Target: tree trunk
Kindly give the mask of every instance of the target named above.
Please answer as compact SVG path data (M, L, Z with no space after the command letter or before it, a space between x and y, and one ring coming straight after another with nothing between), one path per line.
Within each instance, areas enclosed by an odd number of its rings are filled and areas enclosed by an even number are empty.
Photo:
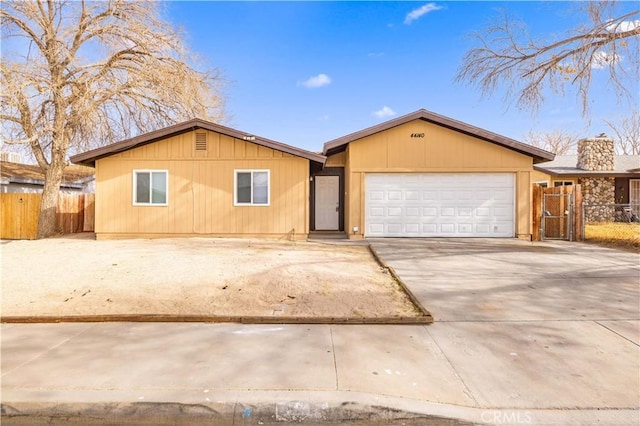
M52 161L45 175L45 181L39 215L37 233L37 239L47 238L57 232L57 215L56 217L59 190L63 175L64 165L64 161Z

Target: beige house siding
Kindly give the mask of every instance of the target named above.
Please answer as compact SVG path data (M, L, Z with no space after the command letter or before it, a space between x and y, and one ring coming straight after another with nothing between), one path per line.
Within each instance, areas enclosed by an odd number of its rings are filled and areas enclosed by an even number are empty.
M345 153L345 174L347 195L345 199L345 228L352 238L363 238L365 216L364 203L365 196L364 177L366 173L380 172L447 173L495 172L515 173L515 232L518 237L529 238L531 234L531 214L530 210L533 163L532 157L450 129L420 120L416 120L349 143ZM353 226L359 226L359 233L353 234ZM421 137L411 137L412 134L425 136Z
M532 183L543 182L547 182L549 185L552 179L550 175L540 171L536 170L535 169L532 173Z
M567 182L572 182L574 185L578 183L579 178L576 176L567 175L557 176L553 176L538 170L534 170L532 174L532 183L547 182L549 187L553 187L555 182L560 182L558 181Z
M218 236L263 236L305 238L308 233L309 160L209 131L198 130L197 133L207 132L207 150L195 151L195 131L189 132L125 151L96 161L96 233L99 238L142 236L199 235ZM270 169L270 206L234 206L234 172L238 169ZM168 170L168 206L133 206L133 171L139 169Z

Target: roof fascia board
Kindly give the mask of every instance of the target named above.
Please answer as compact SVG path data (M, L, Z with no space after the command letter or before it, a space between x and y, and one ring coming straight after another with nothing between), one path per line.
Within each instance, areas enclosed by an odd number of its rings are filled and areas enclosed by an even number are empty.
M534 170L553 176L558 177L636 177L640 178L640 172L636 172L632 170L628 171L587 171L579 172L573 171L561 172L547 169L534 165Z

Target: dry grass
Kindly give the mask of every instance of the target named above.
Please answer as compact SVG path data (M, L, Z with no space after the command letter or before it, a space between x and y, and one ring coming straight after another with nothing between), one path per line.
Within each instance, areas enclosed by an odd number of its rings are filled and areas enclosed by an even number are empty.
M636 223L608 222L604 222L585 225L585 240L601 244L611 247L626 249L636 252L640 252L640 224Z

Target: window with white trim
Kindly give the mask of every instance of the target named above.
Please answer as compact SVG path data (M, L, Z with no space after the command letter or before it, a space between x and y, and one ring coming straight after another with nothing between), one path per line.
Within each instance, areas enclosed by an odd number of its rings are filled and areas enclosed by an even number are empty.
M168 170L133 170L133 204L139 206L164 206L168 205Z
M575 183L572 181L554 181L553 184L554 187L569 186L571 186Z
M234 170L234 205L239 206L268 206L270 202L270 170Z

